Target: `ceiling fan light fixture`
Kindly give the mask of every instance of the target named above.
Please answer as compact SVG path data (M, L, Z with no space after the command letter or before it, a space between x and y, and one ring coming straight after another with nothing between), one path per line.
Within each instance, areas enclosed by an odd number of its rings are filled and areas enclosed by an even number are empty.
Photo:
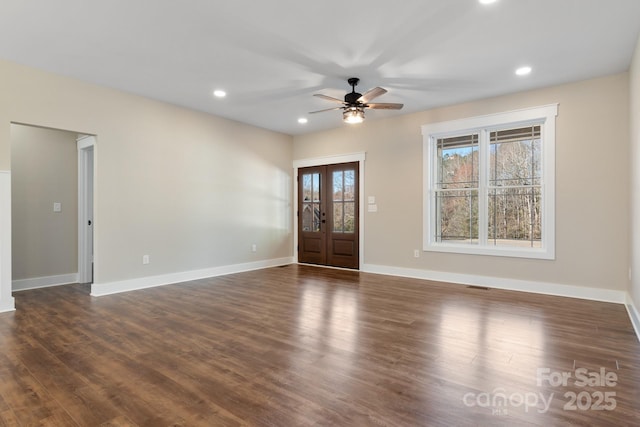
M350 124L356 124L364 122L364 109L361 107L350 107L343 112L343 122Z

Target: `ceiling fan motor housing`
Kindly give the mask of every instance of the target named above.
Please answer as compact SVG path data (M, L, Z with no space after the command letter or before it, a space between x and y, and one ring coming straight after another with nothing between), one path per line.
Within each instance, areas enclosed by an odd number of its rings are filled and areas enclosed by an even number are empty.
M345 102L345 103L352 104L356 104L358 103L358 99L362 97L362 95L361 94L354 91L355 92L347 93L344 98Z

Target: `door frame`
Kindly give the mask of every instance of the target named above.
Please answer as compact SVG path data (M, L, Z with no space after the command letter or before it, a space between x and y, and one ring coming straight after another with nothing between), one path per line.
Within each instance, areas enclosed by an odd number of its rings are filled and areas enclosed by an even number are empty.
M93 231L95 228L95 153L96 137L88 135L80 137L77 141L78 159L78 279L79 283L89 283L94 281L92 265L94 263L95 231L89 236L86 225L90 219L92 222ZM93 161L91 162L92 168L89 168L89 156L91 156ZM93 185L89 187L89 174L91 174L91 181ZM88 200L93 200L93 207L88 205ZM93 211L94 215L90 218L90 210Z
M321 157L302 159L293 161L293 167L294 171L293 180L293 202L292 207L294 228L293 245L294 263L298 263L298 221L297 217L298 201L298 170L305 167L320 166L333 164L359 162L359 207L358 211L359 221L359 255L358 268L361 272L364 264L364 199L365 165L366 153L362 152L349 154ZM330 268L337 268L335 267L326 266Z
M11 170L0 170L0 313L15 310L15 301L12 295L12 260L11 211Z

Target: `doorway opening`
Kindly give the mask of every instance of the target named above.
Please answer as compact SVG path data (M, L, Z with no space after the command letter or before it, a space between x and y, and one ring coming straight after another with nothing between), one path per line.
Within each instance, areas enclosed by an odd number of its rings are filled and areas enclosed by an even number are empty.
M86 224L87 214L93 222L94 178L94 151L95 137L69 131L24 124L11 123L11 237L11 288L13 292L17 291L76 283L88 283L92 281L93 233L81 232L82 225ZM91 263L83 262L88 257Z

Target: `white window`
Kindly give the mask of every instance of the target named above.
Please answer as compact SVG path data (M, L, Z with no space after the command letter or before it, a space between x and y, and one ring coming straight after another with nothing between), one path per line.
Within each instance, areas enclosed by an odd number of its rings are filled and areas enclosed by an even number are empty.
M424 223L423 250L432 251L548 259L555 258L554 190L555 186L555 121L558 106L553 105L491 115L426 125L422 127L424 150Z

